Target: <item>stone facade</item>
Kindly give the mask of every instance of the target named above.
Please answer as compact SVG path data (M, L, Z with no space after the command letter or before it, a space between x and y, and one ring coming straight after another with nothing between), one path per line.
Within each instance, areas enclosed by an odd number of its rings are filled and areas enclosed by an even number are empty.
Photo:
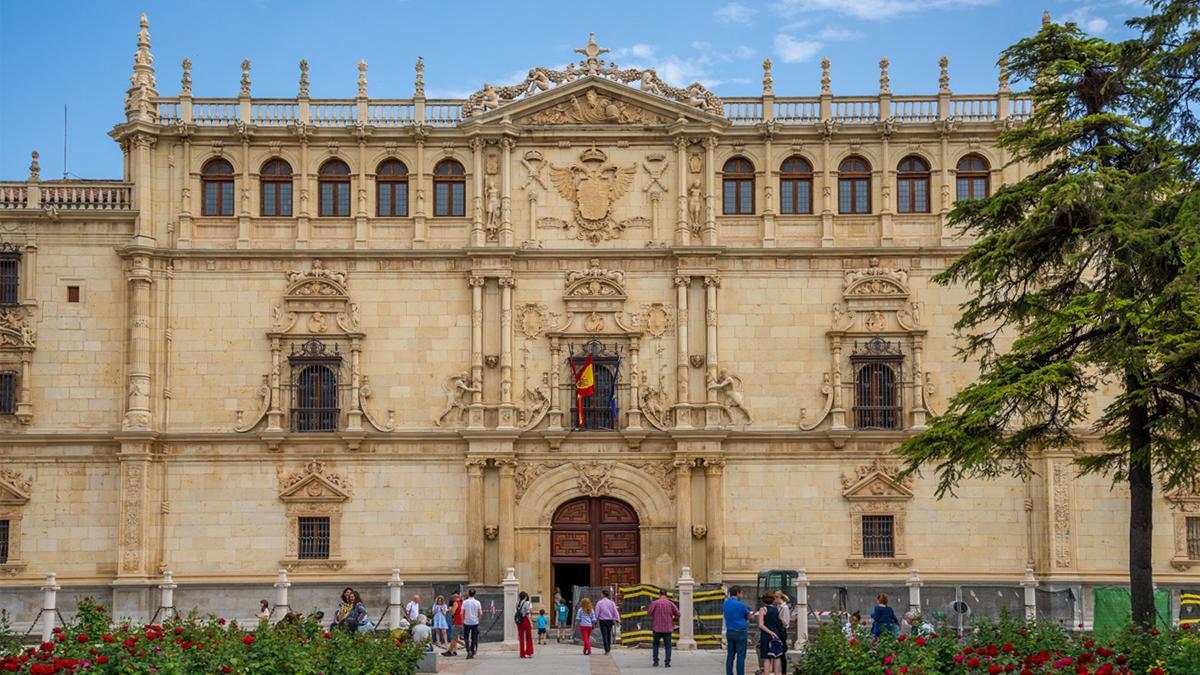
M6 586L33 589L49 570L66 586L111 587L121 612L146 611L155 577L169 567L181 584L267 585L281 566L311 584L383 578L397 566L407 581L496 583L509 565L533 595L551 595L551 519L573 497L617 497L638 512L640 580L667 585L686 564L704 581L751 580L759 569L803 567L815 582L900 581L914 565L927 581L1017 583L1028 566L1047 584L1118 582L1124 571L1126 495L1098 477L1078 478L1062 452L1036 459L1033 479L965 483L956 499L935 501L928 477L897 483L887 452L926 423L975 372L955 356L952 328L964 291L930 282L967 244L945 227L962 157L984 159L990 190L1025 173L993 145L998 133L1028 115L1028 101L1010 93L1003 75L997 94L953 95L945 62L936 96L892 96L884 63L878 97L834 97L827 62L819 97L775 97L769 61L761 97L723 100L700 86L673 88L651 72L608 65L593 40L567 71L535 68L521 85L485 88L465 101L426 100L420 61L412 99L371 99L362 63L357 99L310 101L303 62L299 97L280 102L253 98L248 61L238 99L193 99L187 60L179 96L160 97L144 19L123 121L110 134L126 152L123 182L41 182L35 164L27 181L0 184L0 240L20 257L20 291L0 358L18 377L19 405L0 419L0 519L10 519ZM615 431L574 431L573 379L566 360L593 338L620 357ZM901 412L893 430L858 430L854 379L862 357L891 357ZM334 431L301 431L296 372L306 357L337 373ZM1176 524L1195 499L1160 500L1155 553L1160 581L1194 579ZM868 213L841 214L839 166L852 155L870 165ZM396 158L407 168L407 216L380 217L378 165ZM811 214L783 213L781 165L793 156L810 164ZM264 216L264 164L275 158L289 163L291 216ZM925 161L928 210L901 212L898 166L908 156ZM333 159L349 167L345 215L322 216L321 167ZM725 215L725 164L735 158L751 164L749 213ZM297 556L298 519L330 516L330 555L317 561ZM231 209L206 215L205 167L216 158L232 166ZM863 556L862 516L894 515L894 556ZM443 160L462 166L463 215L439 216Z

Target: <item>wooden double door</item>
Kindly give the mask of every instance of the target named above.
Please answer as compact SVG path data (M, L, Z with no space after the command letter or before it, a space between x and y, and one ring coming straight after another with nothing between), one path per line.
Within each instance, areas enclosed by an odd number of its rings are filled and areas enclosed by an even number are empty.
M552 566L555 578L552 583L566 591L571 584L594 586L629 585L640 582L640 544L639 521L636 511L623 501L605 497L588 498L584 497L567 502L557 509L552 520L551 541Z

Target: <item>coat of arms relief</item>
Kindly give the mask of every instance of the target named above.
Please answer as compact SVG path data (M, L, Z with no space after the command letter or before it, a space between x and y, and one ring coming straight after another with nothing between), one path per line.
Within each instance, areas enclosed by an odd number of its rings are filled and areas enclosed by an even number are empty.
M609 164L607 154L593 146L582 152L579 161L567 167L551 166L551 179L559 193L574 204L574 223L577 228L576 238L589 240L594 246L601 240L618 238L626 223L616 221L613 216L614 205L632 186L637 170L636 164L623 167Z

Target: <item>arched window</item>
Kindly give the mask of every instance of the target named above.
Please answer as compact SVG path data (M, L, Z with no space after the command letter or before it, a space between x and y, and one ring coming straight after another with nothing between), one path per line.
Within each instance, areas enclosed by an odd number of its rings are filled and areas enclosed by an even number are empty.
M261 196L261 215L290 217L292 213L292 171L290 165L282 159L273 159L264 164L260 172Z
M793 156L785 160L781 166L780 173L780 209L782 214L812 214L812 167L806 160L798 156Z
M319 194L319 215L325 217L348 217L350 213L350 169L342 160L332 159L321 166L318 172Z
M923 159L917 156L908 156L901 160L898 166L897 185L897 204L899 213L930 213L929 185L930 181L930 171L928 163Z
M218 158L211 160L204 165L201 172L202 192L202 216L232 216L234 212L234 171L232 165L226 160Z
M957 180L956 199L960 201L970 200L983 198L989 196L989 163L982 157L975 154L969 154L958 161L956 175Z
M406 166L397 159L388 159L379 164L376 171L377 201L377 217L408 217L408 172Z
M448 159L440 162L434 167L434 215L442 217L465 217L465 170L461 164L454 160Z
M726 162L723 168L723 214L730 215L754 214L754 169L751 163L743 158L732 158Z
M842 161L838 170L839 194L839 213L846 214L865 214L870 212L871 169L866 160L856 156L851 156Z

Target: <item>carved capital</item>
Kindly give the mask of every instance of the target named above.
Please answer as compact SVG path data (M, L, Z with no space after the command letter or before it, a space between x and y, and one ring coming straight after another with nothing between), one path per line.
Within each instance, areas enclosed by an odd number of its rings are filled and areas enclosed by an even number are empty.
M684 276L675 276L673 282L676 287L686 287L690 286L691 282L691 276Z
M704 285L707 287L720 287L720 277L717 275L710 275L704 277Z
M475 275L473 274L468 277L468 283L469 287L474 288L481 288L485 286L486 282L486 277Z
M516 284L516 277L498 277L498 283L501 288L515 288Z

